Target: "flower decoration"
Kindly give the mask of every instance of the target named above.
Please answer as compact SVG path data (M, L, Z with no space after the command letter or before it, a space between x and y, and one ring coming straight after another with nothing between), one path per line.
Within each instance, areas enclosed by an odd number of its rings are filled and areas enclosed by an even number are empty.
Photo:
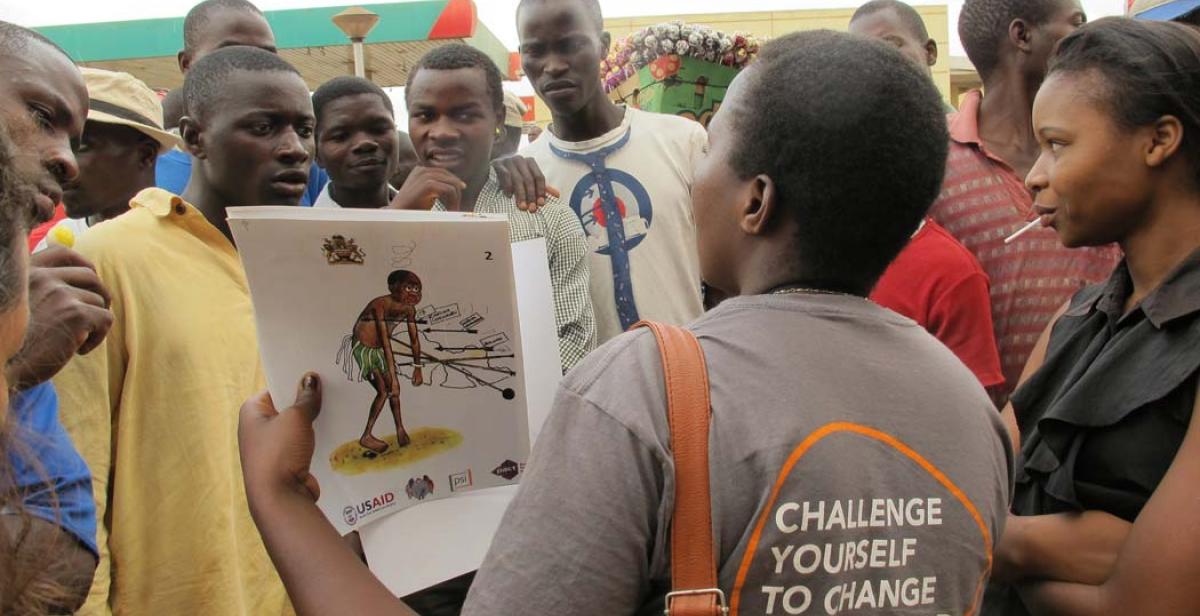
M600 72L606 92L614 90L624 81L634 76L640 68L650 66L651 73L657 81L677 74L681 65L681 58L690 57L739 69L744 68L757 56L761 42L753 35L742 33L724 33L703 25L689 24L676 21L643 28L618 42L608 56L601 61Z
M649 65L652 76L657 80L663 80L677 74L681 66L681 59L676 55L662 56Z

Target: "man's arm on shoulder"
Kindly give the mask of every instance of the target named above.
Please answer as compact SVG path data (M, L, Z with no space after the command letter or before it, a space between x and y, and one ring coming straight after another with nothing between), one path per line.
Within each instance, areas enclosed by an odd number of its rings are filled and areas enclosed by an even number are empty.
M546 210L549 232L547 247L562 368L564 374L596 347L596 324L590 292L590 251L586 236L578 219L566 206L557 201L553 201L554 207Z
M664 460L646 442L608 413L565 386L560 389L555 406L540 435L518 493L507 511L465 605L463 614L633 614L645 601L651 574L650 555L660 528Z

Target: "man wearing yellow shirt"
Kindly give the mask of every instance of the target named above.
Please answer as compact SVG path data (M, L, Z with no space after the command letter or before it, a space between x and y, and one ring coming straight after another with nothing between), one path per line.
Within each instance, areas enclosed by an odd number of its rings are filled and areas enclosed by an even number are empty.
M264 386L250 298L240 260L229 236L226 208L250 205L296 205L305 191L313 149L313 113L306 85L294 68L272 53L242 46L219 50L196 62L186 76L184 95L189 115L181 121L181 135L195 162L187 188L181 197L153 187L136 195L127 214L93 227L75 247L95 264L111 293L115 323L107 341L97 352L73 362L58 379L65 423L94 473L102 560L84 614L153 614L274 615L291 609L249 515L242 486L236 439L237 413L241 401Z

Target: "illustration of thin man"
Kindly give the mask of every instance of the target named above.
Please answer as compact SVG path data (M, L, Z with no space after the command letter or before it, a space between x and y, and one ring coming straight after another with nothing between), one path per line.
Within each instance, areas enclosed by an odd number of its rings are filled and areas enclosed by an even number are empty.
M415 386L423 384L421 344L418 331L417 306L422 297L422 282L416 274L407 270L397 270L389 274L387 281L389 294L371 300L359 315L354 328L351 354L361 373L361 377L371 384L376 392L364 431L359 441L360 445L377 454L383 453L389 446L386 442L375 437L372 432L386 400L390 405L396 428L398 448L410 444L410 438L402 423L399 379L397 375L396 351L393 347L393 341L403 343L393 338L393 329L402 324L407 326L409 346L398 353L412 357L413 374L410 382Z

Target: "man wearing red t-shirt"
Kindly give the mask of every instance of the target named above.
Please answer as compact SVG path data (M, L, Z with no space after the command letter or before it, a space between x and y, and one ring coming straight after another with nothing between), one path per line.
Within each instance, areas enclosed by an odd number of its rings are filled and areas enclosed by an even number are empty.
M870 296L873 301L915 321L951 350L976 376L984 387L990 390L1005 384L993 331L987 277L973 255L939 225L931 220L926 220L907 246L885 272Z
M993 391L995 400L1003 406L1014 387L1036 342L1058 308L1083 286L1105 280L1121 257L1117 247L1070 249L1063 247L1051 228L1038 228L1005 245L1004 240L1034 218L1032 194L1023 183L1040 150L1032 128L1032 101L1045 75L1048 59L1056 43L1087 20L1077 0L966 0L960 16L959 31L966 52L982 78L987 97L976 90L965 95L956 114L949 115L950 150L942 192L929 214L976 257L991 282L991 307L1005 384Z

